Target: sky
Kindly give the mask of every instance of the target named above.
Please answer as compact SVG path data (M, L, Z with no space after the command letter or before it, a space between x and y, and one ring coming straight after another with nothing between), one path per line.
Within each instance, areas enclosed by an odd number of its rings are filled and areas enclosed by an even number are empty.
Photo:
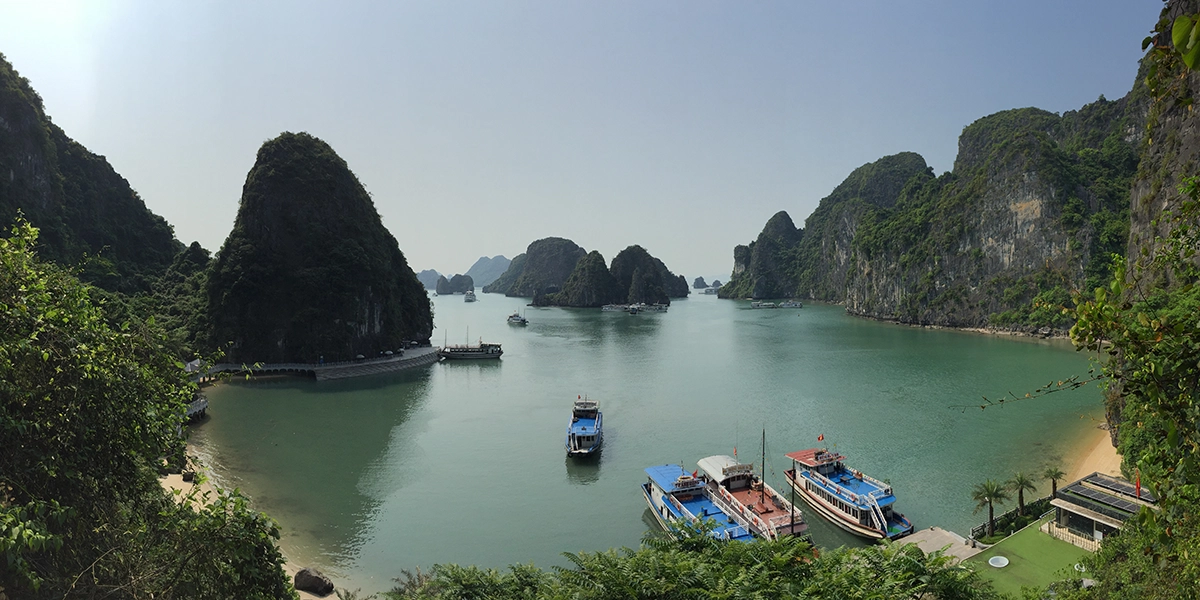
M536 239L558 235L611 259L628 245L639 244L685 277L728 278L734 246L751 242L774 213L785 209L798 226L851 170L890 154L915 150L939 173L952 169L962 128L997 110L1033 106L1062 114L1099 98L1117 99L1132 89L1143 40L1163 7L1161 0L855 1L443 1L417 2L0 0L0 51L40 94L53 121L124 176L152 210L173 225L178 239L217 251L234 225L243 183L261 144L285 131L305 131L328 142L356 173L415 271L465 272L480 256L516 256Z

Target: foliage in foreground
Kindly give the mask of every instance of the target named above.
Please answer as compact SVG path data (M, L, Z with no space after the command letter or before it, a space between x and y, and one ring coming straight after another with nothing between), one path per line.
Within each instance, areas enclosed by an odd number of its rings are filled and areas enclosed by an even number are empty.
M33 252L38 230L20 220L7 239L0 239L0 477L0 598L286 598L294 595L281 568L277 525L264 515L252 511L237 493L220 496L207 506L175 502L157 483L155 469L162 458L181 454L180 426L194 389L170 353L164 333L151 323L128 322L117 329L109 325L105 313L92 302L93 289L56 267L38 260Z
M999 597L986 581L968 567L952 565L950 557L938 551L927 555L915 546L891 544L816 553L808 543L788 537L779 541L727 542L710 537L703 525L682 529L679 540L648 537L639 550L625 549L591 553L565 554L573 566L543 571L532 565L515 565L507 572L454 565L436 565L429 576L409 577L385 596L389 598L430 600L490 598L501 599L715 599L738 598L884 599L987 599Z

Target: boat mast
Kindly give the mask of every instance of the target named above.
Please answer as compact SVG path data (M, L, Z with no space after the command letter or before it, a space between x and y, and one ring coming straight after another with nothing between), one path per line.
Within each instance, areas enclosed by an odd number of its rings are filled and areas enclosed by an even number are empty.
M760 482L760 503L765 503L765 426L762 433L762 460Z
M796 472L797 468L795 459L793 459L793 463L792 478L790 482L791 494L791 503L792 505L790 510L791 522L791 526L790 531L791 535L795 536L795 501L796 503L795 494L795 490ZM786 472L785 474L785 480L786 478Z

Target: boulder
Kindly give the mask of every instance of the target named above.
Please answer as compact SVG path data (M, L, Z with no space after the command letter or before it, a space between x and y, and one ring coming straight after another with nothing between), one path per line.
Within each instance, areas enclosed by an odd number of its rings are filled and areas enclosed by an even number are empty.
M316 569L312 568L305 568L298 571L294 577L294 586L296 590L311 592L321 596L325 596L334 592L334 585L331 579Z

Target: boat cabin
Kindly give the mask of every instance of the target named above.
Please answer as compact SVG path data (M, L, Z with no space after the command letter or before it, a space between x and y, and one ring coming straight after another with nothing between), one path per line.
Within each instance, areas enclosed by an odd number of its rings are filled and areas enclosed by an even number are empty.
M577 399L573 406L573 422L577 422L581 419L596 419L598 412L598 401L583 399Z
M749 488L754 481L753 464L742 464L732 457L725 455L705 457L698 462L698 467L707 476L709 480L717 483L731 492Z

